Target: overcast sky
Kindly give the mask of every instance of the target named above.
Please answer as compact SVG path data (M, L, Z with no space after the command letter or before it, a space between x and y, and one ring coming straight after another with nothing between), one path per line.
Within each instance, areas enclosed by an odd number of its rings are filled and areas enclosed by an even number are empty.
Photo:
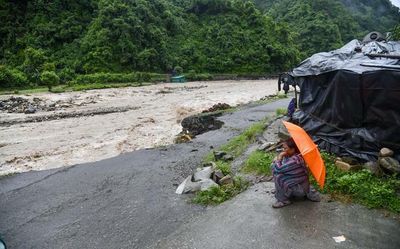
M400 0L389 0L393 3L392 4L400 8Z

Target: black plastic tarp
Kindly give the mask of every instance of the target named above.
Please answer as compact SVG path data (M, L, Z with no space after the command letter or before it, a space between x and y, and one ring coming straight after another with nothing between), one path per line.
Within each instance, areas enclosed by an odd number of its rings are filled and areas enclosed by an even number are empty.
M395 151L396 158L400 160L400 69L395 68L400 64L399 59L367 56L371 54L400 55L400 42L371 42L364 45L355 40L340 49L327 53L316 54L304 61L290 73L300 88L299 103L299 110L295 112L293 119L312 135L316 143L323 149L341 156L350 156L365 160L376 160L380 149L384 146ZM390 70L379 66L390 66ZM366 64L375 66L362 66Z

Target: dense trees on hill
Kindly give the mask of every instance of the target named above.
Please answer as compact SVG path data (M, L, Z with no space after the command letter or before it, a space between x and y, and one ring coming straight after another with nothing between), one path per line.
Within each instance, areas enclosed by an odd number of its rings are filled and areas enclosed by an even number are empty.
M316 52L331 50L353 39L362 39L364 35L372 31L379 31L383 33L391 31L400 20L400 14L399 9L391 5L390 0L254 0L257 6L270 15L277 21L286 22L297 35L299 43L306 56L310 55Z
M17 73L33 84L42 84L40 75L46 72L56 72L62 82L70 81L77 74L86 74L100 72L130 72L135 71L158 72L170 72L174 66L181 66L187 71L228 73L232 72L255 73L265 73L285 70L299 61L299 53L291 33L286 26L277 23L260 12L251 2L227 0L196 0L190 1L168 0L84 0L57 0L53 1L34 0L30 1L1 1L0 19L5 21L0 30L0 74L0 83L9 85L13 75Z
M295 65L301 59L313 52L335 48L371 26L372 24L359 25L355 14L367 12L373 7L386 13L383 9L376 8L374 1L339 0L335 1L321 0L264 0L269 9L259 10L251 0L70 0L55 0L51 1L37 0L0 0L0 87L11 87L42 84L51 87L50 81L55 80L64 83L75 79L77 75L105 73L119 73L112 76L114 82L125 73L143 79L132 72L154 72L163 73L170 72L176 66L182 67L186 72L229 73L270 73L286 70ZM379 22L382 29L392 24L394 14L392 13ZM342 3L347 1L359 3L346 9ZM263 0L256 0L259 4Z

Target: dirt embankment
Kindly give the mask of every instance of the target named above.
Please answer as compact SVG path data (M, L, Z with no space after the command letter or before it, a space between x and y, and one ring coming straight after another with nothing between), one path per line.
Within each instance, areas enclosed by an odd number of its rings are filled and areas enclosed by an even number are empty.
M180 123L183 118L206 110L218 103L225 103L232 106L257 100L267 95L276 93L276 80L249 81L194 82L182 84L161 84L143 87L95 90L83 92L76 92L56 94L40 94L19 96L11 100L12 96L0 96L1 103L0 108L0 175L31 170L41 170L100 160L138 149L171 144L175 135L181 131Z

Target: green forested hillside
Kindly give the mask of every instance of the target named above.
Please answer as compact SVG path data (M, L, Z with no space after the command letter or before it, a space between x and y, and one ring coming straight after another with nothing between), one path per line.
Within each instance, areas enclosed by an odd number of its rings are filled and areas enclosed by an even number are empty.
M170 73L175 66L182 67L185 72L230 73L273 73L289 69L306 56L314 52L336 48L351 39L375 28L382 32L393 27L398 14L389 6L390 12L375 6L375 2L386 2L388 1L328 0L256 0L257 8L252 0L70 0L55 0L51 1L39 0L0 0L0 87L13 87L42 84L53 81L63 83L70 82L80 75L103 73L120 73L112 76L114 83L122 74L138 72ZM391 14L370 22L368 18L373 10ZM120 82L125 82L135 79L135 74L130 74ZM345 8L344 2L354 3ZM91 81L96 81L96 76L90 77Z
M256 4L262 11L271 16L278 22L286 22L297 35L301 50L305 52L303 55L307 56L319 51L328 51L346 43L355 38L362 39L364 35L372 31L378 31L384 34L392 30L400 21L400 13L398 8L393 6L389 0L254 0Z
M170 72L174 66L182 66L185 71L192 70L211 73L264 73L275 72L287 69L299 61L299 52L287 27L274 22L270 17L264 15L250 2L226 0L195 0L191 1L167 0L57 0L53 1L33 0L31 1L1 1L0 19L5 23L0 29L0 80L1 86L23 85L27 83L41 84L40 75L45 71L53 71L60 77L62 82L70 80L77 74L87 74L99 72Z

